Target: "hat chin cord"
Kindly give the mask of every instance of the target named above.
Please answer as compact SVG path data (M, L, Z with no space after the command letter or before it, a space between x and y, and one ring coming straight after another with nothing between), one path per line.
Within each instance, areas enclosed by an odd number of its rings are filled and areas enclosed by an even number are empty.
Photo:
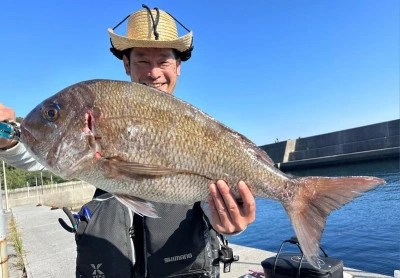
M147 5L143 4L142 3L142 7L146 9L148 12L151 18L153 25L153 31L155 38L155 40L159 40L159 33L157 31L157 27L159 20L159 10L156 6L154 9L155 9L157 13L156 12L156 17L155 21L154 18L149 7Z

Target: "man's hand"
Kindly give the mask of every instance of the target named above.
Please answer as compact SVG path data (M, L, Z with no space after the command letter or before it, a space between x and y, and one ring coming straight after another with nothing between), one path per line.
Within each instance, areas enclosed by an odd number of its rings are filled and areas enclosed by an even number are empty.
M10 120L15 121L16 121L15 111L12 109L8 107L7 107L0 103L0 121ZM12 147L17 144L17 141L3 138L0 137L0 149L7 149Z
M238 204L234 196L226 182L222 180L218 180L216 184L214 183L209 185L210 194L208 201L211 213L211 224L219 233L230 234L240 232L244 230L247 226L255 220L255 200L248 186L242 181L239 182L237 186L243 202L242 204Z

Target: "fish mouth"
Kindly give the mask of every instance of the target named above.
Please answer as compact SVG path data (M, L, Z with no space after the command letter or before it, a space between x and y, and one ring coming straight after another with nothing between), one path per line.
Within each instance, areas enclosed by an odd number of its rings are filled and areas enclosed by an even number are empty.
M49 155L53 152L49 151L47 154L45 158L45 163L41 160L39 156L35 154L36 152L35 144L41 143L40 142L34 135L32 131L28 130L22 123L21 128L21 141L25 146L26 148L37 161L44 166L50 170L50 169L55 173L60 176L62 176L59 171L58 171L52 167L53 163L55 166L57 162L57 158L61 148L59 145L56 149L52 146L51 150L55 150L55 154Z
M24 123L22 123L21 126L21 130L20 139L22 143L26 146L29 144L32 144L34 142L38 142L38 141L35 137L30 131L25 128Z
M41 162L41 160L39 156L35 154L36 152L34 145L36 143L40 143L40 141L32 134L34 133L30 131L25 128L21 128L21 142L25 145L27 149L36 160L44 166L50 170L51 170L56 174L62 177L67 179L70 174L71 174L70 171L67 171L67 174L62 175L58 168L53 167L53 165L57 165L58 160L60 152L62 148L62 144L57 145L59 146L54 146L50 148L50 149L45 157L44 162Z

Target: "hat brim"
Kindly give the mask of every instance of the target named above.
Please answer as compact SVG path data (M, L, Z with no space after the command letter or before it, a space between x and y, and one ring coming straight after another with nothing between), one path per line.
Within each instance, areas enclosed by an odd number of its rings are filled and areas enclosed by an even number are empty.
M108 32L110 36L113 46L118 50L122 51L127 49L136 47L147 48L167 48L176 49L181 52L185 51L189 49L192 43L192 35L193 37L192 31L185 35L175 40L141 40L133 39L122 36L115 34L111 28L108 28Z

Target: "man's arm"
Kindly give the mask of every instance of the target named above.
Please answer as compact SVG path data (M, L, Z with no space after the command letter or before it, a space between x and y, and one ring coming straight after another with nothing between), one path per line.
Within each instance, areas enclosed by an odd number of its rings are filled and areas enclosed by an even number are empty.
M208 200L211 216L211 224L215 230L222 234L228 235L231 234L236 234L242 231L255 220L255 200L248 186L242 181L239 182L237 186L243 202L239 204L234 196L226 182L222 180L219 180L215 183L211 183L209 187L210 193Z
M9 164L13 166L24 170L31 171L43 170L45 168L35 160L27 151L24 145L14 140L4 139L6 138L0 138L0 159ZM0 121L10 120L15 121L16 119L14 110L0 103Z

